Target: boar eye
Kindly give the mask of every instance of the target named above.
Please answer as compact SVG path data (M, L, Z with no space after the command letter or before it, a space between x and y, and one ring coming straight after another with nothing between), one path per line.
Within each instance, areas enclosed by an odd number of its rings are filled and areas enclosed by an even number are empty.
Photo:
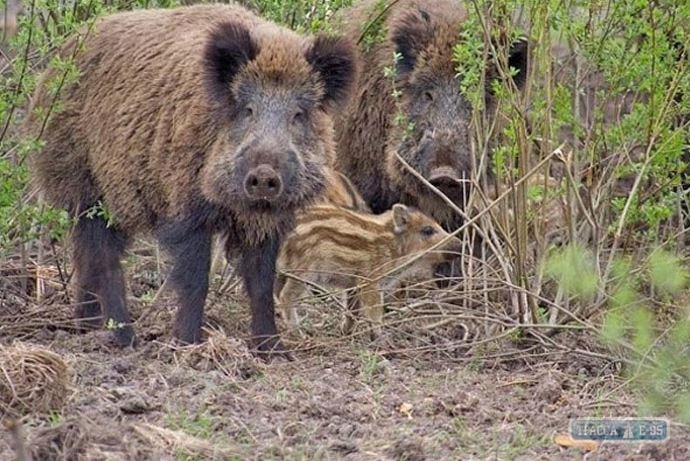
M254 113L254 112L253 108L249 106L245 106L242 112L242 116L246 119L249 119L253 117Z
M434 96L432 92L427 90L427 91L424 92L424 97L427 102L433 102L434 100Z
M302 110L298 110L293 114L293 118L292 120L294 124L302 124L305 122L306 118L305 112Z
M423 236L428 237L433 236L437 232L435 228L431 226L425 226L427 227L422 228L420 232Z

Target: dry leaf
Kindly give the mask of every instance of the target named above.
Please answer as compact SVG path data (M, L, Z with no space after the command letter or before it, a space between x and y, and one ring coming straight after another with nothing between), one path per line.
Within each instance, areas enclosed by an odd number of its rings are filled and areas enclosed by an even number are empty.
M411 419L412 417L413 406L411 404L407 403L402 403L399 408L398 410L401 414L405 415L409 418Z
M581 448L590 451L596 451L600 445L598 443L590 441L582 441L574 440L568 435L556 435L554 438L554 442L559 445L565 447Z

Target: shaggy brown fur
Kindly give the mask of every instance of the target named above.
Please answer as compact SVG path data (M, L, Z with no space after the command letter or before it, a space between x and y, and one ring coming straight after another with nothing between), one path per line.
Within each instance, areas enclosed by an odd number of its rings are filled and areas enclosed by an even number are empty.
M68 210L78 221L73 236L77 282L82 304L77 317L100 317L102 308L104 318L115 321L119 343L132 343L133 334L124 300L124 284L119 260L130 238L138 232L153 232L171 252L175 263L169 278L178 293L180 303L174 334L184 342L199 342L208 282L212 234L225 233L228 249L241 253L240 267L252 308L252 331L262 350L278 345L273 312L273 268L282 236L292 227L296 210L316 200L323 192L326 180L324 171L332 162L334 154L332 112L345 102L355 76L354 49L346 40L330 37L305 38L269 22L236 5L199 5L169 10L145 10L118 14L102 19L87 36L75 61L82 74L77 84L65 88L60 96L64 109L52 117L44 132L46 147L32 159L34 175L50 203ZM85 218L85 212L101 200L115 222ZM37 92L36 103L46 107L52 100L44 84ZM62 52L68 56L79 43L75 37Z
M477 167L472 149L470 122L473 110L468 100L461 95L457 64L453 59L453 50L467 16L466 10L458 0L404 0L383 2L389 6L382 15L381 0L367 0L344 12L342 17L344 33L357 41L372 21L382 16L382 23L371 28L381 27L385 38L371 45L371 37L360 42L363 66L356 94L343 118L336 126L338 156L336 166L351 178L375 213L380 213L398 201L417 206L450 229L459 226L462 221L437 195L407 171L397 158L398 154L462 208L469 192L469 180ZM519 70L515 82L520 86L526 71L526 45L519 41L511 50L509 64ZM395 77L385 76L385 68L394 65L394 52L401 57L395 64ZM407 120L400 126L393 122L399 109ZM397 102L393 95L394 90L401 92ZM494 70L487 68L487 76L495 75ZM487 98L490 107L491 96L487 90Z
M462 244L457 238L451 238L434 252L428 250L449 236L437 222L419 211L396 203L391 210L380 215L357 212L330 205L314 205L297 217L297 226L282 246L277 265L278 269L305 281L351 290L357 289L356 295L348 300L349 311L363 309L370 320L380 324L383 316L382 294L401 282L432 278L435 266L459 253ZM304 284L294 278L280 275L278 279L277 294L283 315L295 326L298 322L295 304L306 288ZM425 252L426 253L400 270L395 269ZM349 332L353 324L349 315L344 330Z

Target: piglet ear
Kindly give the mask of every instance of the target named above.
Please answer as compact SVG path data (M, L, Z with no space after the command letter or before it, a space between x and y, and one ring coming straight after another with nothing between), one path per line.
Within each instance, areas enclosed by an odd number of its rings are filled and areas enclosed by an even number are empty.
M227 101L231 98L230 86L233 79L239 70L247 63L256 57L259 50L257 45L252 38L249 31L244 25L237 22L224 22L215 27L211 32L205 47L203 56L207 87L213 98L222 101Z
M394 234L400 234L404 233L407 229L409 224L410 219L410 215L408 207L402 204L398 203L392 206L393 214Z
M418 55L427 46L428 38L434 35L430 32L431 24L429 14L422 10L413 10L403 15L392 24L390 38L395 47L395 51L398 55L397 68L398 74L402 76L412 71L415 67Z
M356 53L354 45L348 39L324 35L317 35L306 54L306 59L323 81L325 90L325 101L332 104L339 106L346 102L355 83L357 76Z

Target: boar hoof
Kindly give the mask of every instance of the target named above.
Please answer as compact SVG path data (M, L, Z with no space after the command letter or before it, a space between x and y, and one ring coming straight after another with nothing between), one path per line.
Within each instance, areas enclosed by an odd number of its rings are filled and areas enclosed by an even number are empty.
M375 341L379 339L381 337L382 333L382 328L379 324L375 324L369 331L369 338L371 341Z
M134 333L134 331L131 325L125 325L117 328L113 329L112 334L112 338L116 346L122 348L131 347L135 347L138 345L138 341Z
M341 330L343 334L348 335L352 334L353 330L354 330L355 320L353 316L349 313L348 313L343 320L342 324L341 325Z

